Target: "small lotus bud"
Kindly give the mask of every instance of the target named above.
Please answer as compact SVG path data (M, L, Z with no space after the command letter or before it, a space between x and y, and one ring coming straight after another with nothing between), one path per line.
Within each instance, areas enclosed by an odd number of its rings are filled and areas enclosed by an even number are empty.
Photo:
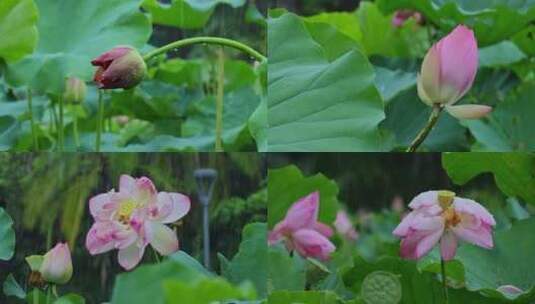
M427 53L422 64L421 73L418 78L418 93L423 102L431 106L434 104L451 105L458 101L471 87L475 78L478 66L478 51L477 42L472 30L460 24L455 30L435 44Z
M81 103L85 100L87 89L86 85L84 81L75 77L71 77L66 80L65 86L65 90L63 96L65 102L70 103L77 104Z
M129 46L119 46L101 55L92 61L92 65L97 66L98 68L94 76L94 80L98 85L100 89L115 89L119 88L128 89L133 88L141 82L147 70L146 64L142 57L137 50Z
M73 273L73 269L70 250L67 243L58 243L55 247L45 254L39 271L46 282L57 284L64 284L68 282L71 278Z
M126 125L130 120L129 116L125 115L117 115L119 116L115 116L113 119L118 125L122 127Z
M420 24L423 23L423 17L421 13L415 11L409 10L400 10L396 11L392 19L392 25L395 27L402 27L407 20L411 18L415 18L416 22Z

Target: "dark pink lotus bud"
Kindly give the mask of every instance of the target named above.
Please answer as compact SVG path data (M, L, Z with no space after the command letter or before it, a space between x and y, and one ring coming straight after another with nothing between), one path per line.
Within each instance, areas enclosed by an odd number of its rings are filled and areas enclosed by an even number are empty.
M142 57L137 50L129 46L118 46L94 59L91 63L98 68L94 76L94 80L101 89L115 89L119 88L128 89L132 88L139 84L143 78L147 69L146 64Z
M396 11L392 19L392 25L395 27L402 27L407 20L411 18L415 18L416 22L420 24L423 23L423 16L418 12L410 10L399 10L397 11Z

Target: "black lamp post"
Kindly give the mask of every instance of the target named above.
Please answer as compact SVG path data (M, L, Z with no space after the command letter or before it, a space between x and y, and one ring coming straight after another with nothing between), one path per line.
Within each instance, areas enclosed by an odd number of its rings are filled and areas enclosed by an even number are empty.
M217 179L217 171L213 169L207 168L202 168L194 171L194 176L196 181L198 198L203 208L203 248L204 264L207 269L210 269L210 244L209 221L209 204L210 204L216 179Z

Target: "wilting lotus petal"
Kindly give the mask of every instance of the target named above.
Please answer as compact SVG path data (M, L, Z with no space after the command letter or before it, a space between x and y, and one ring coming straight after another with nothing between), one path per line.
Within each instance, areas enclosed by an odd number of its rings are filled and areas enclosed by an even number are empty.
M409 259L418 259L425 255L436 245L440 242L440 249L442 258L447 261L454 258L459 240L467 242L489 249L493 247L492 228L496 223L492 215L480 204L472 200L456 197L454 193L449 191L427 191L416 196L409 205L412 210L401 222L392 233L401 239L400 256Z
M455 117L459 119L479 119L484 117L488 115L492 111L492 107L484 105L458 105L454 106L447 106L446 109L448 113Z

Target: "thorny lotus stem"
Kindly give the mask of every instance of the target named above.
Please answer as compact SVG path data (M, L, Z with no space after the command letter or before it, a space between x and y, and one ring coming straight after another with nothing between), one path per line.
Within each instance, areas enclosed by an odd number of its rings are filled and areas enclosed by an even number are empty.
M224 88L224 52L222 47L218 52L218 58L217 81L217 85L216 108L215 139L215 152L223 152L222 135L223 124Z
M431 131L436 124L440 115L440 114L443 109L440 104L434 104L433 109L426 125L418 134L409 147L406 151L407 152L415 152L418 148L424 141Z
M167 51L189 45L202 43L203 44L214 44L234 48L246 53L254 58L259 61L263 62L267 60L267 58L257 51L250 47L244 44L234 40L224 38L216 37L195 37L176 41L154 50L144 55L143 60L148 61L152 58L163 53L166 53Z
M39 150L39 146L38 142L37 135L36 127L33 114L32 99L32 93L31 89L28 89L27 92L28 108L31 127L32 138L34 151L38 151Z
M444 294L445 304L449 304L448 292L447 285L446 272L445 267L445 263L444 259L441 258L441 267L442 281L442 285Z
M95 146L95 150L96 152L100 152L101 138L103 119L104 106L103 103L103 94L102 90L99 90L98 103L98 107L97 126L96 141Z
M63 98L61 95L59 98L59 121L58 140L58 148L59 152L63 152L64 144L64 103Z

